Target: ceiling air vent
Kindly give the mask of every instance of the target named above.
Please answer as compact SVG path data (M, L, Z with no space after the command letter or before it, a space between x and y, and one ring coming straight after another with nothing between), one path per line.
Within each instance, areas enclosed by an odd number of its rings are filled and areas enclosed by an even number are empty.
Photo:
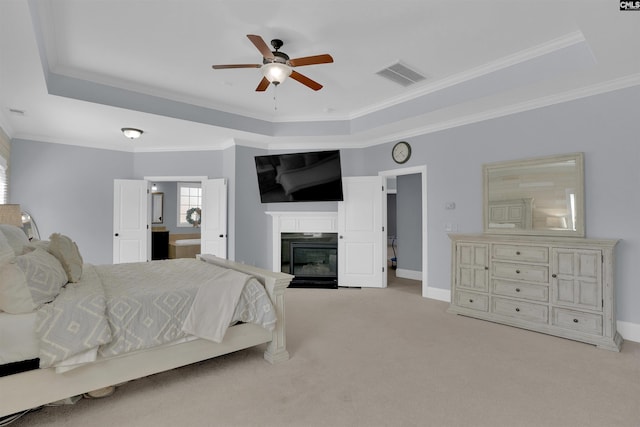
M390 66L375 73L394 82L406 87L426 79L426 77L408 67L400 62L398 62Z

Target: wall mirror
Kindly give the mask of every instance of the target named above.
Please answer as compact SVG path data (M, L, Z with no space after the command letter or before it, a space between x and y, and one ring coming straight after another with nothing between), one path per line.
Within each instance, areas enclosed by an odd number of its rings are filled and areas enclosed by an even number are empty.
M164 193L160 192L153 192L152 195L152 224L163 224L163 205Z
M585 237L584 214L584 164L582 152L564 155L515 161L500 162L483 165L484 186L483 213L484 232L495 234L543 235L559 235L581 237Z

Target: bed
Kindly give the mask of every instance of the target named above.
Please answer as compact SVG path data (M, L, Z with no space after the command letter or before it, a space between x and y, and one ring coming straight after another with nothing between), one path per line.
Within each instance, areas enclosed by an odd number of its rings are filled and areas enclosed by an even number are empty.
M83 263L77 246L69 237L55 233L45 242L24 241L17 227L0 224L0 314L0 364L31 363L37 359L39 368L0 377L0 417L192 363L266 343L265 359L272 364L289 359L285 341L284 292L293 276L269 271L208 255L195 258L100 266ZM62 281L58 290L49 283ZM29 293L24 293L23 285L28 282ZM37 281L48 282L49 289L42 286ZM23 287L16 287L18 275Z

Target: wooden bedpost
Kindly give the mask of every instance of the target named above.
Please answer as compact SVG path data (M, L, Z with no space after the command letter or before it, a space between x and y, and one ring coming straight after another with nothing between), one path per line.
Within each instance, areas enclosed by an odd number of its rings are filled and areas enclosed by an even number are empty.
M273 340L269 343L266 351L263 357L272 364L288 360L290 355L286 349L285 316L285 291L293 276L283 273L279 273L287 277L275 278L265 278L265 287L275 307L277 318L276 327L273 332Z

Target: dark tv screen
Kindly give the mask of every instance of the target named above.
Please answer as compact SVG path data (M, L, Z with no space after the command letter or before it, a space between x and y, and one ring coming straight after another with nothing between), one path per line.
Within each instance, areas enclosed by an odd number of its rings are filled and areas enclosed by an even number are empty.
M255 160L261 203L290 202L333 201L343 201L340 155L339 149L330 151L321 151L272 155L256 156Z

